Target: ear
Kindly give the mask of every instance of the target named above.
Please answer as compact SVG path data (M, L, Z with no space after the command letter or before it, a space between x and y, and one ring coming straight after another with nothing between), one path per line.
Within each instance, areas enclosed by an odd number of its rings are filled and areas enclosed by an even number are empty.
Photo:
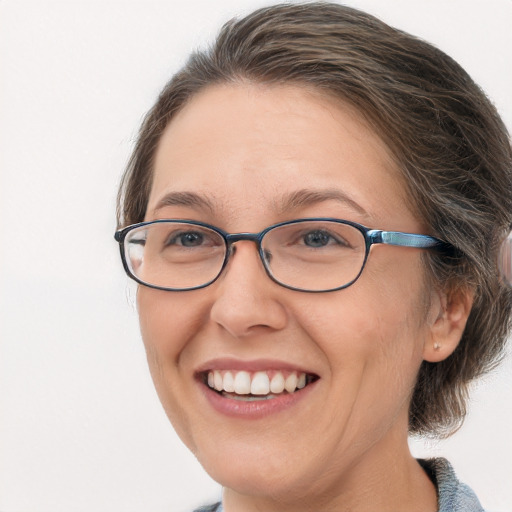
M474 294L472 290L466 289L460 289L451 293L447 293L443 291L434 292L429 318L430 322L430 332L426 339L423 351L423 359L433 363L442 361L451 355L458 345L463 333L473 304Z

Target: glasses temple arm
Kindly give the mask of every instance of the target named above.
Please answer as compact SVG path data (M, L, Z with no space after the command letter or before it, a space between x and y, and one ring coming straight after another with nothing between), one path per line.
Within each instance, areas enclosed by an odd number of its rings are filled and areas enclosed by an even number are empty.
M452 247L450 244L434 237L427 235L390 231L373 230L368 230L367 235L373 245L380 243L390 245L417 248L435 248L446 249Z

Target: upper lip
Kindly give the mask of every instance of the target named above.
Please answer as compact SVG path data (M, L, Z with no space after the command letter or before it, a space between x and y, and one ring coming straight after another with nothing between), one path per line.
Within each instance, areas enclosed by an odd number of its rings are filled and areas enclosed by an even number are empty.
M232 370L252 372L270 370L280 370L295 371L301 373L316 375L316 373L306 368L302 365L274 359L257 359L245 360L229 357L216 358L206 361L196 368L195 373L200 374L214 370Z

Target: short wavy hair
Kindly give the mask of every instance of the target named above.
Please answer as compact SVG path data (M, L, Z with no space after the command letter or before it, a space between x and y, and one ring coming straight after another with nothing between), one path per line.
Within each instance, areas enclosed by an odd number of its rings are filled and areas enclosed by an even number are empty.
M442 437L449 435L461 425L465 415L469 383L494 367L502 357L510 325L512 292L501 279L498 264L499 247L512 223L512 151L509 135L495 108L483 92L454 60L432 45L387 25L369 14L334 3L279 4L258 10L240 20L233 19L223 27L213 45L205 51L193 53L186 64L167 84L144 120L132 155L122 180L118 198L118 227L144 220L152 179L153 160L159 140L166 126L193 96L208 86L224 83L294 84L309 87L332 98L337 98L354 106L386 144L394 157L411 198L411 206L425 222L431 234L449 242L460 250L463 257L451 260L430 251L425 252L424 261L429 282L451 294L470 288L474 293L474 303L461 340L453 355L439 363L422 362L410 405L409 424L410 433Z

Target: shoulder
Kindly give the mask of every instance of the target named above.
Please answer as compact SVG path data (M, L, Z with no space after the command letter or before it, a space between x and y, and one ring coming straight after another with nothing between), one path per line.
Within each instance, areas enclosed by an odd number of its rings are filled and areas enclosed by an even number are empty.
M433 458L435 459L419 460L419 462L437 487L438 495L438 512L485 512L473 490L465 484L459 481L450 463L445 458Z
M214 504L200 507L200 508L194 510L194 512L222 512L222 508L220 502Z

